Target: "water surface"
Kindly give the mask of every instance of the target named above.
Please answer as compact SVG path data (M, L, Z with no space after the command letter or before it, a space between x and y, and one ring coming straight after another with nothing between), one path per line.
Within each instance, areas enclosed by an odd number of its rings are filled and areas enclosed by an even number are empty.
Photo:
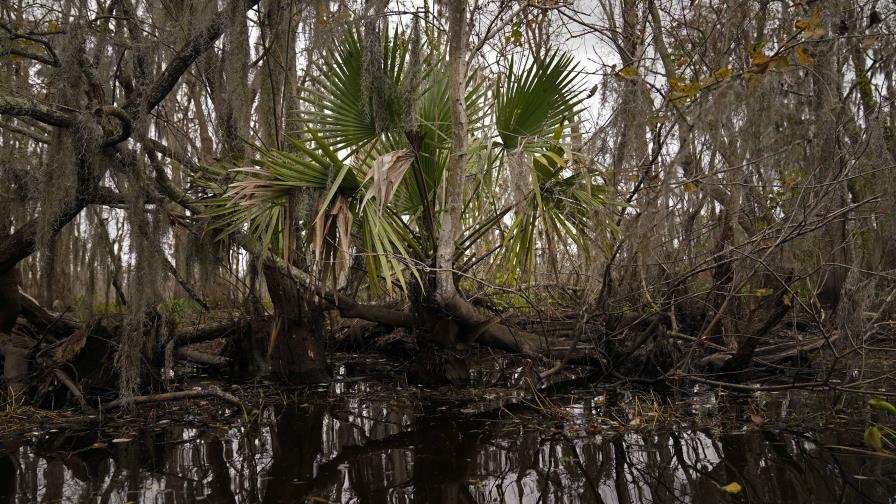
M219 425L147 419L116 427L118 431L46 432L5 440L0 448L0 502L285 503L289 502L392 503L576 503L718 503L722 502L795 503L896 502L896 462L830 447L860 444L861 432L822 429L818 432L794 432L748 424L723 433L687 427L650 429L651 418L621 419L602 408L604 398L580 397L564 404L554 417L518 407L477 415L459 411L457 404L408 400L416 395L361 381L341 384L266 408L255 415L230 410L230 420ZM735 495L720 488L735 481L743 489ZM618 432L619 420L633 423L623 432Z

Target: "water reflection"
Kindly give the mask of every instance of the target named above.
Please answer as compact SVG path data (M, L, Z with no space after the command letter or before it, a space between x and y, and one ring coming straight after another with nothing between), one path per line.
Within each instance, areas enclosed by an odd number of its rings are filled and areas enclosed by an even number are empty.
M537 424L545 422L534 415L512 421L452 416L449 408L408 403L394 399L364 399L373 392L358 382L351 393L332 394L329 401L315 401L272 407L258 421L221 427L149 426L129 440L101 440L96 433L70 434L54 433L29 439L4 441L0 448L0 503L13 502L279 503L284 502L396 503L589 502L622 503L813 502L896 502L896 465L877 458L835 451L824 446L857 443L856 435L832 432L821 435L766 431L747 431L716 435L705 431L639 432L622 435L580 434ZM737 495L726 494L719 487L737 481L744 489ZM571 408L582 419L595 411L581 405Z

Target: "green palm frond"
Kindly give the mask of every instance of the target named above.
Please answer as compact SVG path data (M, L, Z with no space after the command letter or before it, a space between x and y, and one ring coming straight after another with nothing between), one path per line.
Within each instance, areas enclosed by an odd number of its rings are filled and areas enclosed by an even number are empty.
M407 292L407 286L403 272L402 264L413 264L414 260L408 249L414 245L414 237L410 235L395 214L387 211L381 211L374 205L365 205L363 208L359 208L362 238L362 246L368 273L369 284L374 296L380 292L379 279L383 280L387 292L391 293L393 289L393 279L397 282L403 291ZM409 270L420 286L424 285L414 264Z
M410 251L418 252L415 239L395 213L388 209L392 191L406 168L407 150L383 154L371 149L364 155L356 155L356 164L345 162L314 129L308 128L307 138L311 139L310 146L300 141L290 141L298 153L293 153L256 147L259 157L251 167L235 167L228 172L232 180L221 197L206 200L208 216L224 236L243 230L268 253L279 253L284 249L284 236L290 232L290 198L300 188L317 189L319 193L308 231L315 259L331 262L336 258L344 264L351 248L352 228L357 228L361 237L358 250L365 255L372 290L378 291L382 282L390 293L396 281L402 289L406 289L404 271L406 265L413 262ZM319 270L324 278L330 273L325 268ZM383 162L391 162L393 166L384 166ZM370 173L378 169L382 173ZM411 272L419 280L417 272Z
M382 82L377 84L382 93L376 104L365 88L363 65L363 49L361 36L356 29L350 28L315 66L315 73L308 86L302 88L301 98L310 109L301 113L303 119L314 124L321 137L337 152L347 148L353 153L380 139L382 134L395 129L401 124L403 108L403 98L400 91L404 64L408 49L407 42L396 33L390 33L386 28L383 39Z
M496 128L506 150L511 151L517 149L529 138L538 140L552 135L553 131L564 122L566 118L573 114L582 101L581 84L576 67L571 56L556 52L543 60L524 64L518 64L512 61L506 76L496 89L496 99L495 116Z
M594 221L594 210L607 204L604 188L593 183L592 175L579 169L574 169L568 159L563 157L563 149L555 144L535 155L532 160L533 188L516 209L513 221L505 237L502 258L506 271L521 274L526 278L534 271L538 244L547 247L551 252L546 255L555 261L560 248L568 249L571 245L587 254L590 239L597 230L597 225Z

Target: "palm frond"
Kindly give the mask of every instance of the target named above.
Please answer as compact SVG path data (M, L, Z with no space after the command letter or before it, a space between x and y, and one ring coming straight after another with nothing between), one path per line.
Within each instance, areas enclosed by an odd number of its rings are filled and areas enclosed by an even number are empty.
M571 115L582 101L581 94L581 86L577 69L571 56L559 52L555 52L543 60L521 64L512 61L503 82L499 81L496 91L495 121L497 130L505 149L509 151L517 149L528 139L540 139L547 137Z
M356 29L350 28L319 62L315 63L315 74L310 80L309 85L302 88L301 99L309 108L301 113L303 120L313 123L320 136L336 151L348 149L353 153L380 139L382 134L395 128L401 124L403 105L400 85L408 48L407 42L396 33L384 29L382 71L384 82L380 83L384 95L378 97L379 118L373 111L373 99L364 87L363 52L361 36Z
M570 160L564 157L563 148L555 144L532 157L533 187L515 211L514 218L505 236L502 259L505 270L514 274L519 273L526 279L535 270L537 246L541 244L550 250L549 256L555 261L560 248L567 249L571 247L588 255L590 239L598 229L599 224L594 221L594 210L607 204L604 188L593 183L592 174L572 168Z

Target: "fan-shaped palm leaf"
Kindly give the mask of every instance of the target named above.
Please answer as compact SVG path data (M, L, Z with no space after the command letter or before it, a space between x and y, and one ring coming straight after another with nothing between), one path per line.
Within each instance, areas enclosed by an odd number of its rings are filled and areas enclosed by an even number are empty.
M503 83L499 82L496 91L496 101L495 116L496 128L506 150L513 151L530 138L537 140L548 136L571 115L582 101L580 80L571 56L556 52L543 60L525 64L518 64L512 61Z

